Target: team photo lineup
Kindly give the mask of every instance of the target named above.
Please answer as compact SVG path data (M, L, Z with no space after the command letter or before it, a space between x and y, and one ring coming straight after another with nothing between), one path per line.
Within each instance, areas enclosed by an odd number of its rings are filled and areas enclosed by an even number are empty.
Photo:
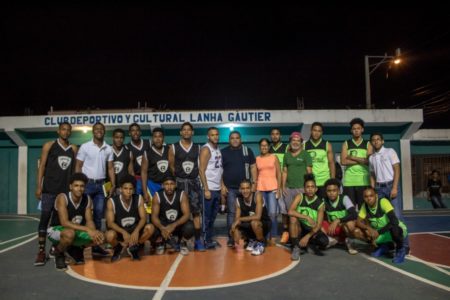
M366 243L372 247L370 255L377 257L393 254L392 263L401 264L410 250L407 230L402 214L402 196L400 184L400 161L394 149L384 147L383 132L366 132L370 137L368 141L363 138L365 123L361 118L354 118L349 123L350 134L337 151L331 143L323 139L323 125L319 122L312 123L309 137L305 137L298 131L291 132L284 143L279 128L273 128L259 142L259 155L246 145L238 130L233 130L228 134L228 146L219 147L219 128L209 127L204 145L193 143L194 127L189 121L181 124L179 141L169 145L165 143L164 129L157 127L152 129L150 140L143 139L140 125L136 123L130 125L127 133L121 128L112 131L112 146L105 142L106 127L99 122L92 126L92 139L78 147L70 142L72 127L68 122L59 123L56 140L43 144L38 169L36 194L41 211L38 233L38 249L34 265L43 266L52 257L58 270L67 270L67 263L83 264L85 249L90 247L93 257L105 257L113 263L121 259L139 260L144 255L162 255L172 252L187 256L191 251L206 252L221 247L215 232L215 222L218 214L225 214L228 251L239 253L247 251L253 256L264 255L266 247L280 246L289 250L291 261L299 261L301 256L307 253L323 257L329 247L340 247L351 255L359 253L358 245ZM335 152L340 153L339 162L335 160ZM129 143L124 143L127 134L131 139ZM146 242L150 245L148 252L144 246Z

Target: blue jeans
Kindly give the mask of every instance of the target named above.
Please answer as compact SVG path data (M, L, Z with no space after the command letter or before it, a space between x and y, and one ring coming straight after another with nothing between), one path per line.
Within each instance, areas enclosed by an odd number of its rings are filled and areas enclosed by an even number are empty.
M204 199L204 215L205 237L205 241L207 242L211 242L214 235L214 223L219 210L219 206L221 197L221 195L220 191L210 191L211 193L211 198L209 199Z
M276 195L274 191L260 191L262 194L266 208L267 208L269 217L270 217L272 225L271 227L270 234L269 238L274 237L278 235L278 227L277 218L279 210L278 204L278 200L276 199Z
M402 187L398 186L397 191L398 191L397 196L393 199L390 198L390 194L392 190L393 186L393 182L389 182L382 186L378 184L376 184L375 188L379 199L384 198L389 199L394 209L394 212L397 217L400 221L404 222L404 219L402 213L402 193L401 188ZM404 245L409 248L409 240L408 236L404 238Z
M228 188L227 201L226 206L227 204L227 229L228 237L231 238L233 237L230 234L231 227L235 219L236 211L236 201L237 197L239 194L239 190L237 189Z
M88 182L86 185L85 192L88 196L90 196L93 202L94 221L96 228L96 229L101 230L101 221L103 217L104 219L104 210L105 198L103 190L103 183L92 183Z

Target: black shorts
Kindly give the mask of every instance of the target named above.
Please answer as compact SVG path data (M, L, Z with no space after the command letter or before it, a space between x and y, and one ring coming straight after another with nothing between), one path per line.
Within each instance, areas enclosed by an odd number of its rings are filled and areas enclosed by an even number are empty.
M188 179L176 178L177 190L181 191L182 189L186 193L189 199L190 209L192 214L202 213L202 206L203 208L202 202L203 196L201 188L199 178L193 179Z
M137 226L132 226L134 227L126 228L121 228L123 229L129 233L131 235L136 227ZM123 241L123 237L121 233L117 232L116 231L117 236L117 240L121 242ZM139 232L139 237L141 237L143 233L144 228L142 228Z
M247 238L251 239L255 239L256 237L251 226L251 222L242 222L238 225L238 229L241 233L243 235ZM270 232L271 226L271 221L269 220L267 221L262 221L263 235L264 236L265 236Z
M363 193L367 186L344 186L343 189L343 194L348 196L356 207L357 204L359 210L364 202Z

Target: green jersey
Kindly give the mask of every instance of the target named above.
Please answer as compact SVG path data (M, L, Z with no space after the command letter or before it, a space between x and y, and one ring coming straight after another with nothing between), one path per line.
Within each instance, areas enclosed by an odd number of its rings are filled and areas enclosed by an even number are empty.
M288 146L287 144L279 143L275 148L274 145L271 145L269 149L269 153L276 154L274 155L278 158L280 165L282 171L283 168L283 162L284 156L287 151Z
M347 187L360 186L370 186L370 178L369 169L368 165L358 164L346 166L343 185ZM350 139L345 142L347 145L347 155L356 157L361 158L368 158L368 152L369 142L362 139L358 145L353 139Z
M364 202L358 215L362 220L367 218L372 228L378 231L384 227L389 223L389 219L387 213L394 210L393 206L388 199L384 198L377 200L375 207L370 207ZM403 222L399 221L399 225L405 233L407 228Z
M328 148L328 142L321 139L316 145L312 140L308 140L304 145L304 149L309 153L312 159L312 172L316 181L316 185L320 187L324 185L327 180L331 177L330 172L328 161L328 156L327 152Z
M324 204L323 200L318 198L316 194L312 200L311 200L304 194L302 194L302 199L297 206L296 211L300 214L311 217L315 222L317 222L318 216L318 212L319 210ZM308 227L312 227L307 220L299 219L299 221Z
M337 219L341 219L347 216L348 214L347 208L345 207L343 199L344 199L343 195L339 195L337 200L333 202L327 198L325 198L325 211L329 222L332 222Z

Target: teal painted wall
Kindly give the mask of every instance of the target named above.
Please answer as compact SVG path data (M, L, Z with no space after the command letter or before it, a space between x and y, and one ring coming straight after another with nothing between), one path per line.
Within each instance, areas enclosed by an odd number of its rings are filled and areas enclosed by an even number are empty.
M411 154L414 155L435 154L450 154L450 142L436 142L438 141L433 142L433 141L426 142L420 141L422 142L411 142Z
M37 179L37 173L38 161L40 157L41 153L41 147L28 147L28 167L27 180L28 184L27 199L27 213L32 214L40 213L38 212L37 207L38 202L35 196L35 192Z
M18 170L18 147L2 147L0 150L0 166L2 166L0 173L0 213L17 213L17 192L18 184L17 186Z

